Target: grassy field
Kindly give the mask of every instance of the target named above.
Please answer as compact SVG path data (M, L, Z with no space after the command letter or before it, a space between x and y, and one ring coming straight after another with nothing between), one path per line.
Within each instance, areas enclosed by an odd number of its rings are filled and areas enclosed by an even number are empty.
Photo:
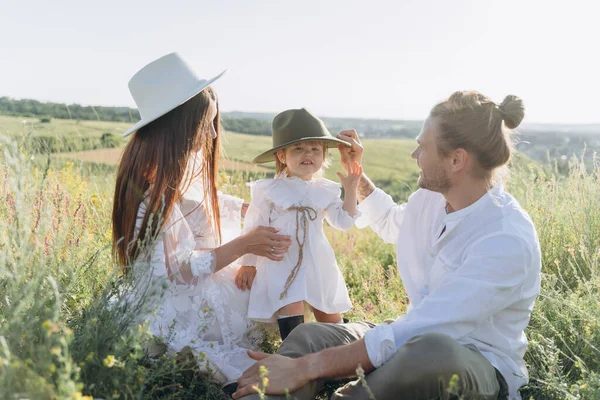
M81 137L99 136L103 133L111 133L119 136L132 125L127 123L100 121L84 121L57 119L53 119L48 123L41 123L39 118L35 118L4 116L0 115L0 130L3 134L40 135L79 136Z
M418 169L415 162L409 156L415 145L415 140L397 139L364 139L363 143L366 150L363 162L365 170L371 178L398 200L404 198L415 189L415 185L418 175ZM224 156L222 162L222 168L229 172L241 170L251 173L266 173L270 177L274 172L274 163L255 165L251 163L256 156L270 148L272 143L271 137L266 136L250 135L232 132L226 132L223 137L223 144ZM122 132L128 124L105 122L94 122L86 121L79 124L73 121L54 120L49 124L37 124L35 130L39 125L48 130L57 129L57 133L64 127L67 136L74 134L73 129L79 128L77 135L90 136L99 135L103 132ZM61 158L112 165L116 165L120 158L122 148L112 148L60 153L56 156ZM329 179L338 180L336 173L341 171L339 164L339 155L337 149L330 149L331 167L325 171L325 176ZM14 127L21 123L14 117L0 117L0 130L3 119L10 123Z
M126 295L129 282L118 278L110 251L110 217L114 184L114 165L73 162L64 158L52 158L48 169L46 156L32 156L25 150L8 142L0 144L0 307L0 399L79 399L89 396L106 399L187 398L222 399L221 392L193 371L195 366L173 356L150 359L143 349L152 342L144 324L132 323L141 306L130 302ZM530 386L522 390L524 399L600 399L600 169L588 175L574 159L570 176L555 176L536 166L519 162L507 186L530 214L538 230L542 249L543 274L542 291L536 303L527 333L530 343L526 358L531 378ZM396 269L394 246L384 244L370 229L341 232L326 228L355 307L346 315L351 319L379 322L402 313L406 305L406 297ZM397 192L396 199L406 200L406 184L414 186L416 166L409 156L413 146L411 141L367 141L365 167L367 173ZM229 159L246 162L270 145L270 138L226 133L225 148ZM222 191L249 199L246 182L250 177L265 176L269 171L236 170L223 173ZM276 349L278 341L265 342L265 349Z

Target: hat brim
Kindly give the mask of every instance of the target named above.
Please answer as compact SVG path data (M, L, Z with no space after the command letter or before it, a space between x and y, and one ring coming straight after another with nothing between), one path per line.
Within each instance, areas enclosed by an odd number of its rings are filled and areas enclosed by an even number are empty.
M164 110L157 114L146 117L139 121L120 136L123 138L133 133L143 127L152 122L176 108L183 104L201 92L226 73L228 69L226 69L213 78L206 81L191 90L189 95L185 96L181 101L175 104L171 108L168 107Z
M261 154L253 159L253 163L257 164L270 162L275 161L275 154L278 150L283 149L294 144L302 142L314 142L312 141L326 142L328 148L336 147L340 144L351 148L351 144L345 141L331 137L309 137L291 141L281 145L273 148Z

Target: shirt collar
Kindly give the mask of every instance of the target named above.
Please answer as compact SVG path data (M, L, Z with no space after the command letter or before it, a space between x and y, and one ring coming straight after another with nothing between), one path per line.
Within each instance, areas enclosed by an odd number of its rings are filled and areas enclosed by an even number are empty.
M495 185L482 196L475 202L469 206L457 211L448 214L443 218L446 224L458 223L466 217L481 207L489 201L498 196L503 192L503 184L500 182Z

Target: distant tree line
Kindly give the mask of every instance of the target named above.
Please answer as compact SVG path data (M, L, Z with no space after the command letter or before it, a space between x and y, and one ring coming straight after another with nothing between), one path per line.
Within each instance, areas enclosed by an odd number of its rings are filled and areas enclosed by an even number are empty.
M140 119L138 109L122 107L82 106L77 104L43 103L36 100L26 99L19 100L6 97L0 97L0 115L4 115L40 118L40 122L50 123L51 118L81 120L95 120L134 123ZM349 118L322 118L333 135L343 129L354 128L365 137L380 138L414 138L418 133L421 125L421 121L407 121ZM234 111L221 114L224 129L235 132L258 135L271 135L271 120L275 114L269 113L252 113Z
M260 135L271 135L271 122L267 120L263 120L251 118L232 118L225 114L222 117L222 123L224 128L229 131L249 134Z
M139 112L135 109L123 107L82 106L78 104L43 103L36 100L28 99L23 99L19 100L6 97L0 97L0 115L31 117L68 119L81 120L97 120L119 122L137 122L140 118Z

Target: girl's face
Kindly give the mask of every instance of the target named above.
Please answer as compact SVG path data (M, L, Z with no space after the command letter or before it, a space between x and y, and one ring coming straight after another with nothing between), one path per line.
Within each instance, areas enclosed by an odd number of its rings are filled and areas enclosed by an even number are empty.
M282 163L286 165L288 176L293 176L298 177L304 180L308 180L312 179L313 175L322 168L324 160L324 148L322 144L317 142L300 142L277 152L277 156Z

